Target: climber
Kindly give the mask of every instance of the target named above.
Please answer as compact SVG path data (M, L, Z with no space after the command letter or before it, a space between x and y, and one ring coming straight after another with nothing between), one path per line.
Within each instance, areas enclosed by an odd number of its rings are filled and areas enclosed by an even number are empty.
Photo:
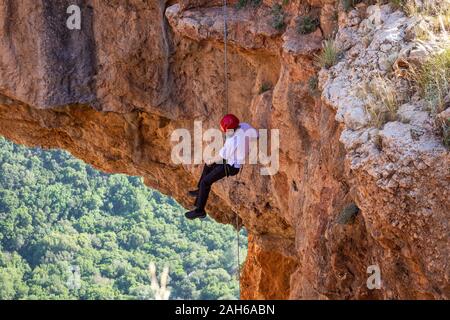
M232 114L226 114L220 122L220 130L225 133L227 137L224 145L219 152L217 157L205 163L202 174L197 185L198 189L193 191L188 192L189 196L196 197L195 205L197 207L193 210L185 213L186 218L191 219L202 218L206 217L205 207L207 202L211 187L213 183L225 177L234 176L238 174L249 150L249 144L247 138L252 137L257 138L258 135L255 129L247 123L242 122L240 123L238 118Z

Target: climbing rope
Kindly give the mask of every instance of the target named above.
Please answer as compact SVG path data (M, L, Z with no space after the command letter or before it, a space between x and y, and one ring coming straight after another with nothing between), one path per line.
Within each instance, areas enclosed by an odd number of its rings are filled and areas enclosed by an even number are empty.
M225 100L225 105L226 113L224 114L228 114L228 68L227 57L228 53L227 50L228 30L228 26L227 5L227 0L223 0L223 7L224 27L224 72Z
M229 101L228 92L228 63L227 59L228 53L227 47L228 35L228 15L227 0L223 0L223 8L224 28L224 32L223 30L224 36L224 87L225 95L224 99L226 112L225 114L228 114ZM236 213L236 224L237 246L237 272L239 295L240 300L240 294L241 290L240 283L240 238L239 217Z

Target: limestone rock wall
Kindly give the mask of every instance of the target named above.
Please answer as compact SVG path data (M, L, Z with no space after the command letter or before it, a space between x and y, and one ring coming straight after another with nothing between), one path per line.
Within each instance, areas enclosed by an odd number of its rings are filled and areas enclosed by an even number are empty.
M290 1L281 7L285 25L281 31L274 28L272 6L279 1L266 0L258 7L235 8L236 1L229 1L229 110L259 128L276 128L280 130L280 171L272 176L259 175L260 165L246 166L238 178L230 178L214 186L207 212L220 223L235 224L236 218L249 231L249 254L242 273L242 299L285 299L448 298L448 170L448 152L442 147L431 129L423 137L423 148L418 148L401 123L388 123L380 133L385 149L375 152L366 138L371 128L365 121L364 108L354 104L354 93L345 91L358 81L351 79L352 59L367 52L358 46L357 28L370 16L363 7L346 14L333 0ZM187 208L193 204L184 192L194 186L201 169L199 165L176 165L171 163L170 133L177 128L193 129L193 120L202 120L204 128L215 127L225 111L222 1L172 1L156 0L76 1L82 9L82 30L69 30L65 27L66 7L74 1L0 0L0 134L18 143L65 149L101 170L143 176L146 184L172 196ZM338 31L343 43L348 42L341 65L320 73L320 91L310 86L320 70L313 62L325 39ZM320 27L305 36L296 32L296 19L304 14L319 18ZM367 266L379 263L382 274L382 289L370 290L366 287ZM352 224L340 225L337 220L344 208L354 202L362 209ZM376 64L367 59L368 68ZM407 44L399 41L398 49Z

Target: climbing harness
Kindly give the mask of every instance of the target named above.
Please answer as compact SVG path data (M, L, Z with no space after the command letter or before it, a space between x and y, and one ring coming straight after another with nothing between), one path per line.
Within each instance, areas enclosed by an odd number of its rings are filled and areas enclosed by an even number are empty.
M228 25L227 0L223 0L223 8L224 30L223 29L224 37L224 84L225 98L224 96L226 113L228 115L229 96L228 98L228 64L227 59L228 53L227 49L228 33ZM236 223L237 245L237 274L239 290L239 300L240 298L240 294L241 290L240 283L240 234L239 221L239 217L236 213ZM228 177L228 171L229 170L225 169L227 177ZM225 168L228 166L225 163Z

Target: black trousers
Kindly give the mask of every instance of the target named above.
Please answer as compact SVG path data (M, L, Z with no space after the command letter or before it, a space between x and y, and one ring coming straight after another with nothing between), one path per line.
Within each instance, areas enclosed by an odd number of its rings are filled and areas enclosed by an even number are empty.
M205 164L202 174L198 183L199 194L196 200L196 205L197 209L204 210L206 205L211 188L212 184L217 181L227 176L232 176L237 175L240 169L234 167L227 164L220 164L214 163L210 165Z

